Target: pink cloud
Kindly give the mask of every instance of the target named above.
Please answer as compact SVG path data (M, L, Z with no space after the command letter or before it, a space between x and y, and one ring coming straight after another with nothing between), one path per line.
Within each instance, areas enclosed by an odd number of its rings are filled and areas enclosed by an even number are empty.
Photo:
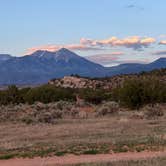
M66 48L72 50L82 51L95 50L99 50L102 48L97 48L88 46L81 44L73 44L69 45L49 45L37 47L29 48L27 54L30 54L38 50L42 50L47 51L54 52L62 48Z
M101 40L94 40L90 39L82 38L78 44L60 45L49 45L37 47L29 48L28 50L28 54L30 54L38 50L42 50L51 51L53 52L58 50L62 48L66 48L75 51L80 51L97 50L106 49L108 48L120 46L122 47L131 48L135 50L140 50L144 48L148 47L152 44L156 42L156 41L154 38L150 37L145 37L133 36L121 39L118 38L113 36L107 39ZM166 41L163 41L159 43L162 44L166 44Z
M157 51L152 53L152 55L153 55L166 56L166 50L161 50L163 51Z
M166 40L163 40L158 43L161 45L166 45Z
M119 61L120 64L131 63L137 63L142 64L146 64L152 62L148 59L144 59L140 60L127 60Z
M53 45L45 45L47 46L42 46L30 48L28 49L27 54L30 54L36 51L40 50L49 51L53 52L58 50L62 47L54 45Z
M89 60L90 60L97 63L105 65L119 59L119 56L123 55L125 53L121 52L111 52L113 53L105 54L101 54L93 55L85 57L86 58Z
M150 38L144 38L140 40L140 43L146 45L148 45L156 42L157 41L153 38L149 37Z
M107 39L102 40L98 40L84 39L86 38L81 39L80 43L85 44L83 45L97 46L104 47L108 47L123 46L128 48L132 48L136 50L146 47L150 46L151 44L156 42L156 40L154 38L150 37L144 37L134 36L130 36L132 37L123 38L125 39L120 39L116 37L112 37Z
M160 36L157 38L162 39L164 38L165 39L166 38L166 34L163 34L159 35Z

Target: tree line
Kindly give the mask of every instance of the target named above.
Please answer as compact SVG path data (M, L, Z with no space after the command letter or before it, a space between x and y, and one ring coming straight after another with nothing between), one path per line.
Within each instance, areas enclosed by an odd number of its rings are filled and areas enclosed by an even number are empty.
M80 89L62 88L47 84L48 85L43 85L39 87L29 88L31 87L18 89L14 84L10 86L5 90L0 90L0 105L16 104L23 103L33 104L33 103L38 101L44 103L48 103L62 100L67 101L76 101L76 95L83 99L87 102L94 104L99 104L103 101L116 101L123 106L128 107L133 109L134 108L138 109L142 106L146 104L153 103L166 103L166 86L165 82L163 82L157 79L152 77L153 78L142 78L144 79L137 78L129 79L124 81L123 86L107 91L109 90L95 89L97 90L89 89Z

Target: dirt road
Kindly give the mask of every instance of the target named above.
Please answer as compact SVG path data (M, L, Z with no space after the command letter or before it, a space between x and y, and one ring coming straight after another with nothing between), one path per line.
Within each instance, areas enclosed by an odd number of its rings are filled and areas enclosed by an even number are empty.
M166 151L164 152L151 152L129 153L108 154L87 155L82 155L78 156L72 155L68 155L60 157L55 156L55 157L40 158L38 157L31 159L28 158L24 159L17 159L1 160L0 162L0 166L52 166L70 164L88 163L95 162L107 162L118 161L125 160L123 161L133 160L148 159L156 157L166 157Z

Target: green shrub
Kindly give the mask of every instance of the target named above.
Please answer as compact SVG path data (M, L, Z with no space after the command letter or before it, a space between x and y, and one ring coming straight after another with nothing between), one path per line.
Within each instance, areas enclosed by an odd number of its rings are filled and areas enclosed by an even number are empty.
M149 79L144 78L140 79L141 78L136 78L134 79L126 80L121 88L117 89L114 89L113 94L115 100L118 101L123 105L133 109L137 109L146 104L153 103L162 103L166 102L166 84L158 80L153 78Z
M31 104L35 102L36 101L38 101L44 103L48 103L61 100L70 101L74 100L75 98L74 94L72 89L66 88L67 89L63 88L58 88L52 85L45 85L43 86L35 88L32 88L32 89L28 91L27 95L25 97L25 101Z
M99 151L95 149L89 149L91 150L84 151L83 154L89 155L87 154L94 155L95 155L99 153Z
M104 90L100 90L86 89L80 89L78 93L80 97L86 101L87 102L94 104L99 104L104 100L106 100L106 92Z

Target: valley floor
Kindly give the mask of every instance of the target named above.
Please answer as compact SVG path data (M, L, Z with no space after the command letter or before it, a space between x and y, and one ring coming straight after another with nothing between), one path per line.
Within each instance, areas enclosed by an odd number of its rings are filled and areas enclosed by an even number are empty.
M130 111L122 112L117 115L113 115L104 117L87 119L60 119L54 124L39 123L35 124L27 124L18 122L4 122L0 124L0 165L6 166L10 165L14 166L24 162L26 166L36 166L40 164L35 164L35 162L40 163L41 166L47 166L47 162L42 163L49 160L48 166L52 166L59 163L56 161L62 162L62 164L74 164L90 162L111 162L115 160L119 161L122 160L136 160L144 158L162 157L166 157L166 116L159 117L150 120L146 119L140 119L135 116ZM165 159L161 161L165 162ZM49 165L50 161L52 165ZM32 162L32 164L27 164ZM37 158L42 157L44 158Z

